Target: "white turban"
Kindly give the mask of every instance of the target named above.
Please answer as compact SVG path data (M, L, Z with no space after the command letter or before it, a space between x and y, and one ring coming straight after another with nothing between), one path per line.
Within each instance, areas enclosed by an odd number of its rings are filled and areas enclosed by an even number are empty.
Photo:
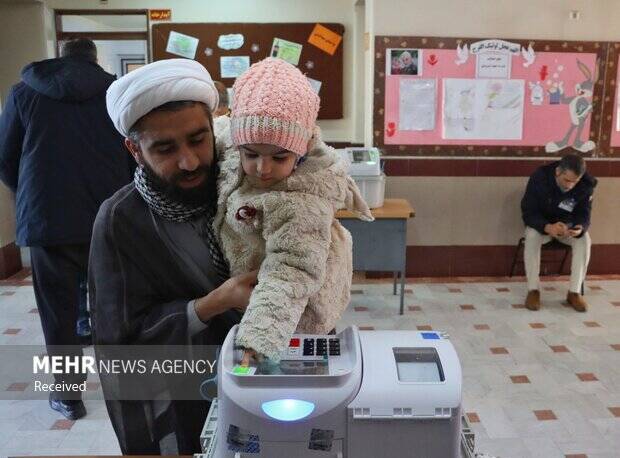
M106 98L107 111L117 130L126 137L131 127L142 117L157 107L171 101L193 101L205 103L212 112L218 105L218 92L208 71L199 63L193 60L185 59L168 59L155 62L144 66L131 72L112 83L107 91Z

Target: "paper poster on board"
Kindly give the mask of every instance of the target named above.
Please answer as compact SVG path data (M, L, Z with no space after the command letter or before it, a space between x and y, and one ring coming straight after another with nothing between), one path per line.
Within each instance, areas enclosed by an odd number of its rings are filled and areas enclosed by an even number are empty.
M250 65L250 60L249 56L221 56L220 59L220 73L222 78L236 78L246 71Z
M315 93L319 94L321 86L322 86L322 82L311 78L310 77L306 77L312 88L315 92Z
M222 49L229 50L238 49L242 47L244 43L244 36L241 34L227 34L225 35L220 35L218 39L218 44L217 42L218 47Z
M521 140L523 135L523 120L525 87L524 80L480 79L461 79L445 78L443 82L444 91L443 104L443 127L442 138L447 139L470 140Z
M477 55L476 68L476 78L502 78L509 79L511 75L511 69L512 55L507 53L496 53L491 52L487 53L482 53Z
M166 52L194 60L199 40L199 39L191 36L185 35L171 30L167 43Z
M435 129L436 97L436 79L408 79L401 79L399 83L399 124L398 129L401 131L411 130L416 131L431 131Z
M391 49L386 49L386 75L401 75L422 76L422 49L417 49L389 48Z
M308 40L309 43L312 44L325 52L333 56L337 49L342 39L342 36L325 27L320 24L316 24Z
M292 42L278 38L274 38L270 55L272 57L276 57L284 60L296 66L298 65L303 46L300 44Z
M475 42L470 45L470 52L476 56L476 78L505 78L509 79L511 75L512 56L521 55L521 45L503 40L492 39Z

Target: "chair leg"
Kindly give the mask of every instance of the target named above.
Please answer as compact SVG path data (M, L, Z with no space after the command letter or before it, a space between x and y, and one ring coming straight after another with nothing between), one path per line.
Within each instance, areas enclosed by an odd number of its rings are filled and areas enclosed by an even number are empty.
M513 277L517 262L518 262L519 253L524 245L524 240L520 239L516 249L511 268L509 277Z
M404 311L404 300L405 274L406 270L402 270L400 274L400 315L403 315ZM405 267L402 268L405 269Z
M399 277L399 273L400 272L396 271L394 272L393 273L393 294L396 295L397 293L397 281Z

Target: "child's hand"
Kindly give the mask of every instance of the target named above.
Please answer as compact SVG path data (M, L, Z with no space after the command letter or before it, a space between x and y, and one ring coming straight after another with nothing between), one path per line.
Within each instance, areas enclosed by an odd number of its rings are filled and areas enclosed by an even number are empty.
M251 349L245 349L244 352L240 365L246 367L250 365L251 360L253 360L257 361L258 359L258 355L256 351Z

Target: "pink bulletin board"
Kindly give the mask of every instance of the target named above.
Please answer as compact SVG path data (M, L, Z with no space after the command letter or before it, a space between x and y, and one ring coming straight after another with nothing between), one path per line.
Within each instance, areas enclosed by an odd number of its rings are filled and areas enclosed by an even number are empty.
M442 139L443 78L475 78L476 56L471 56L465 64L458 66L454 63L456 55L454 50L431 49L424 51L422 76L386 76L386 98L385 133L384 140L385 144L437 145L462 144L462 140ZM550 104L549 83L563 81L565 96L574 96L574 86L585 79L575 64L577 58L590 68L594 69L597 54L537 53L535 63L526 69L522 64L523 60L522 56L513 56L511 79L525 79L525 94L523 118L522 140L469 140L468 144L481 145L510 145L543 146L550 141L563 139L570 125L568 104ZM388 124L393 121L397 127L399 123L399 85L402 78L416 79L421 78L432 78L436 80L437 96L435 119L435 129L431 131L396 130L393 136L388 136ZM530 101L532 91L527 85L531 83L541 82L544 90L543 102L540 106L533 105ZM539 74L543 66L549 69L563 68L563 70L548 70L549 74L542 82ZM587 139L590 132L590 119L588 116L582 136ZM436 64L431 66L428 62L428 56L435 56ZM557 74L558 78L553 78L552 74ZM618 136L620 142L620 132Z
M619 89L620 85L614 83L614 97L606 102L611 103L612 116L612 120L610 139L610 147L616 147L620 146L620 130L618 130L618 108L620 100L620 96ZM620 57L619 55L615 60L617 68L615 72L616 79L615 80L616 82L620 81L620 67L619 63Z
M510 80L524 81L521 139L450 139L443 136L444 78L476 79L476 55L470 53L467 62L457 65L457 46L462 47L484 40L475 38L464 39L427 37L376 37L375 84L374 143L387 154L422 156L556 157L568 151L575 144L577 129L573 130L566 149L547 152L545 146L551 143L559 144L572 126L569 101L551 97L550 89L562 82L565 99L577 97L576 85L587 81L589 71L592 91L579 101L592 109L585 118L580 138L581 143L593 142L597 145L583 156L606 156L601 150L600 128L604 87L603 78L609 43L514 40L505 40L527 49L531 45L535 55L533 63L526 67L525 57L520 52L511 56ZM433 130L399 130L400 82L405 79L430 79L435 81L435 121ZM390 75L385 63L389 49L421 49L418 67L419 76L403 75ZM614 131L613 136L620 147L620 132ZM541 85L534 95L530 85ZM579 68L578 60L584 65Z

